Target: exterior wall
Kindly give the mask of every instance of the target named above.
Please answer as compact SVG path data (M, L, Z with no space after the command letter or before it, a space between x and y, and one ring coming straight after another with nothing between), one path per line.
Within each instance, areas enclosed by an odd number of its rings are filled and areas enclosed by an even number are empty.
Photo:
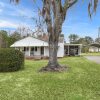
M25 54L25 56L30 56L30 48L29 46L27 51L24 51L24 47L20 47L19 50Z
M98 48L96 47L90 47L89 50L89 52L98 52ZM99 47L99 51L100 53L100 49Z
M57 57L64 57L64 43L59 43L58 54L57 52Z
M57 57L64 57L64 43L59 43L59 49L58 47ZM44 47L44 56L50 57L49 56L49 48L48 47Z
M24 49L24 47L16 48L17 49L21 51L25 54L25 56L29 57L32 56L30 57L35 56L40 56L49 57L49 47L45 46L47 47L44 47L44 55L41 55L41 47L37 47L37 51L35 51L35 46L34 49L33 54L30 52L32 52L31 49L33 47L28 47L28 50L27 48L25 52ZM64 43L59 43L58 52L57 53L57 57L64 57L65 53L64 47ZM78 55L82 54L81 53L81 46L78 46ZM92 48L91 51L94 51ZM97 49L96 49L97 51L99 50ZM68 47L69 47L69 46L68 45Z
M41 54L40 47L37 47L37 51L34 51L34 56L40 56Z
M49 47L44 47L44 56L49 57Z
M26 51L24 52L25 56L29 56L29 51Z
M17 49L24 53L26 57L27 56L32 56L30 53L31 53L31 46L30 48L29 46L27 51L24 51L24 47L19 47L21 48L14 48ZM37 51L34 50L34 55L33 56L40 56L41 54L41 53L40 49L41 51L40 47L37 47Z
M82 46L78 46L78 55L81 55L81 50Z
M43 56L43 55L40 54L43 53L43 51L41 53L41 48L43 50L42 48L40 47L44 47L44 56L46 57L49 57L49 50L48 43L44 41L31 37L28 37L26 38L16 42L12 45L10 46L13 47L17 47L15 48L21 51L26 55L24 56ZM59 43L59 44L57 56L59 57L63 57L64 55L64 42L62 43ZM63 40L63 36L60 40L60 42L64 41ZM26 51L24 51L24 47L27 47ZM36 50L33 48L31 47L37 47L37 50Z

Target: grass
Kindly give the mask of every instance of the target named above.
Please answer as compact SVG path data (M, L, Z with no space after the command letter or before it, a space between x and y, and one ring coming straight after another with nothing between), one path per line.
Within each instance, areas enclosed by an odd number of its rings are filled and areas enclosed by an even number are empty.
M68 72L58 73L49 73L51 72L45 73L39 73L38 71L41 67L46 65L47 63L47 61L46 60L36 61L26 61L25 64L25 69L17 72L7 73L0 73L0 100L100 100L100 65L87 60L85 58L81 57L69 57L67 58L59 59L61 64L65 65L70 66L70 68Z
M97 52L93 53L83 53L80 55L85 56L100 56L100 52Z

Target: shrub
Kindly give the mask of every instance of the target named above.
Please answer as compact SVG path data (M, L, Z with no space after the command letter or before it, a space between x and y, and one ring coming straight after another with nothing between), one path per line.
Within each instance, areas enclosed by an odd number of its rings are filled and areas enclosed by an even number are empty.
M24 67L24 57L23 53L17 50L8 48L6 49L0 49L0 72L7 72L16 71Z

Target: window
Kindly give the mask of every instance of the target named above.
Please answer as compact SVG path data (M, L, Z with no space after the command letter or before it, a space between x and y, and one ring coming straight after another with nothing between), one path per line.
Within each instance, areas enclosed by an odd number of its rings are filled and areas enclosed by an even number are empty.
M33 48L32 46L31 51L34 51L34 47Z
M29 51L29 48L27 46L26 50Z
M24 47L24 51L28 51L30 49L28 47Z
M24 51L26 51L26 47L24 47Z
M37 51L37 47L35 47L35 51Z

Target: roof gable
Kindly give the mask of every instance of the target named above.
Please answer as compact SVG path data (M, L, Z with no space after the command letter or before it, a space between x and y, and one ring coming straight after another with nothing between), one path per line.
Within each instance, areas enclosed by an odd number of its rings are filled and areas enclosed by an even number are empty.
M48 46L48 43L44 41L37 39L33 37L27 37L23 39L16 42L12 45L10 46L13 47L21 47L28 46L26 47L31 46Z

